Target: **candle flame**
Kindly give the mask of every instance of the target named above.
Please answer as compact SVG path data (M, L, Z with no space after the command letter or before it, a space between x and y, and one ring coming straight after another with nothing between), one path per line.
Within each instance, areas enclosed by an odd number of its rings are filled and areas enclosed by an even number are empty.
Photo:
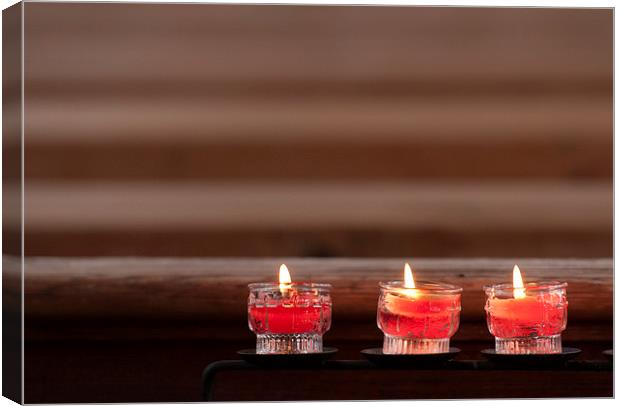
M290 284L292 283L291 277L288 269L285 264L281 264L279 271L279 286L281 293L283 293L290 288Z
M409 264L407 262L404 267L404 286L405 288L414 289L416 288L415 283L413 276L412 270Z
M416 289L415 283L412 270L409 264L407 262L404 267L404 281L403 285L405 289L404 294L407 296L414 298L418 296L418 292Z
M513 297L516 299L524 298L526 296L522 276L519 268L516 264L513 269Z

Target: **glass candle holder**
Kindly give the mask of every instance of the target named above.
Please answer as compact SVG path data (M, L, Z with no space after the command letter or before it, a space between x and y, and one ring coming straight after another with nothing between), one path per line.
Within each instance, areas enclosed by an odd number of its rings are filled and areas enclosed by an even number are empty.
M322 335L330 329L332 314L332 303L330 293L331 285L327 284L307 283L294 283L288 284L284 287L277 283L254 283L249 285L248 312L248 322L250 330L257 334L256 353L261 354L314 353L323 351Z
M460 317L462 288L453 285L421 281L415 281L416 288L404 288L402 281L380 282L381 293L378 304L377 319L378 326L384 334L383 352L387 354L420 354L449 352L450 339L458 329Z
M487 323L490 333L495 336L495 348L497 353L506 354L550 354L562 352L561 333L566 328L567 320L567 308L566 283L554 281L541 281L526 283L522 289L516 289L509 283L484 286L487 297L485 308L487 316ZM522 291L519 295L515 295L515 290Z

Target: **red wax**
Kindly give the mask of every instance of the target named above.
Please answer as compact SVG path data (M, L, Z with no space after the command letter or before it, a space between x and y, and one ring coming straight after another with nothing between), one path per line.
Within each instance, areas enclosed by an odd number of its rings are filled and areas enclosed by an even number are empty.
M423 338L434 339L449 338L457 331L459 324L460 302L460 295L439 296L421 295L415 298L391 294L387 294L384 302L379 304L378 321L379 326L385 334L406 338Z
M258 334L270 333L279 334L293 334L310 333L323 334L329 329L331 321L331 303L322 303L318 296L308 293L291 292L284 298L264 303L248 305L248 318L251 330Z
M501 338L548 336L559 334L566 326L567 303L565 296L553 294L529 296L521 298L509 298L505 299L493 298L487 301L487 318L489 329L494 336Z

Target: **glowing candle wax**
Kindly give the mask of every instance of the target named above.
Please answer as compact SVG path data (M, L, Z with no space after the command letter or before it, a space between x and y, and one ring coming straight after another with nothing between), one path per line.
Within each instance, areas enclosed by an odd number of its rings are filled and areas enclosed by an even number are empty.
M513 272L513 283L486 286L487 300L485 308L489 330L496 338L496 352L508 354L525 354L558 353L562 352L561 333L566 327L567 315L566 283L552 281L523 283L522 276L519 268L515 265Z
M322 336L330 329L332 304L329 293L331 286L327 284L305 283L292 283L287 267L283 264L280 268L279 283L257 283L249 285L250 293L248 300L248 321L250 330L257 334L257 353L309 353L322 351Z
M406 263L404 273L404 281L394 281L380 284L381 294L378 305L377 318L377 324L384 334L383 353L390 354L440 353L449 351L449 339L458 330L461 305L461 288L451 285L421 281L415 282L410 266Z

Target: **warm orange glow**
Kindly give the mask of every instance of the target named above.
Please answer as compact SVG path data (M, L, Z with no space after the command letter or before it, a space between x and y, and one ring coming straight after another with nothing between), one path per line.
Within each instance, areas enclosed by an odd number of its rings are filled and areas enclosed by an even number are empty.
M404 267L404 281L403 285L405 289L404 294L410 297L418 297L418 292L416 289L415 283L412 270L409 264L407 262Z
M283 293L290 288L290 284L292 283L291 277L288 269L285 264L280 265L279 274L279 287L281 292Z
M526 296L522 276L519 268L516 264L513 269L513 297L516 299L524 298Z

